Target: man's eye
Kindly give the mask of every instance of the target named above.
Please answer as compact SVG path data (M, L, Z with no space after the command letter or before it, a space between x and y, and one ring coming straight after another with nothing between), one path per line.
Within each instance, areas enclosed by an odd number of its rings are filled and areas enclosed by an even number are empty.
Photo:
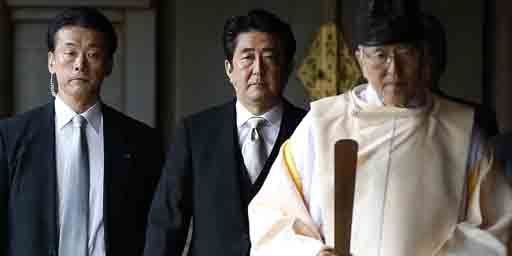
M95 52L90 52L92 53L88 53L88 56L91 58L98 58L99 54Z
M264 56L264 58L265 62L271 65L276 65L278 62L278 56L276 55L267 55L269 56Z
M263 56L268 59L272 59L272 60L276 59L276 56L274 54L271 54Z
M386 54L383 52L376 52L373 54L373 58L374 57L378 59L385 59L387 58L387 54Z
M240 62L243 66L247 66L253 63L254 61L254 56L249 55L247 56L243 56L240 61Z
M412 48L403 48L401 49L400 49L396 52L399 54L405 56L409 56L413 55L414 51Z

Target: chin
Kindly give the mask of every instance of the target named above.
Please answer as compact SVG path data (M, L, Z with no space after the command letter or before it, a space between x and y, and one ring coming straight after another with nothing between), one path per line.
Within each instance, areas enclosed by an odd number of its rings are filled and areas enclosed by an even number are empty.
M250 94L249 98L250 98L254 101L261 101L268 97L268 94L263 90L257 90L259 91L254 91Z
M71 88L73 89L72 90L68 90L69 93L66 93L77 99L87 99L94 98L97 93L97 90L94 90L94 89L87 86L82 86L78 87Z

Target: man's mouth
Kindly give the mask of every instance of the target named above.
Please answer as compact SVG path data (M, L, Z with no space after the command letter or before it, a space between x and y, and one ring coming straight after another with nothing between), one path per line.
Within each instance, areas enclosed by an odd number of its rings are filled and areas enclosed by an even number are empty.
M266 84L262 82L256 82L254 83L250 83L249 86L263 86Z
M75 81L84 82L88 82L88 79L84 78L73 78L69 81Z

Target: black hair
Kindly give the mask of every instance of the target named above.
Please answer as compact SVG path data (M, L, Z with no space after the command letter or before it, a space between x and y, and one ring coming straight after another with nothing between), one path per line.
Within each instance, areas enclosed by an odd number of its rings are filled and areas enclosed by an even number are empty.
M47 44L49 53L55 51L55 35L62 27L69 26L77 26L86 28L101 32L104 36L105 44L107 52L107 56L111 61L117 48L118 40L115 30L112 24L101 12L94 8L86 7L76 7L67 9L57 15L54 19L50 21L47 32Z
M421 20L423 28L424 33L423 40L424 46L427 47L428 53L432 60L432 67L435 73L436 79L438 79L445 72L447 63L447 45L446 32L444 28L439 19L434 16L429 14L423 13L421 16Z
M232 63L233 55L236 47L238 34L255 31L258 32L263 32L270 33L278 37L282 52L283 50L285 65L290 72L293 64L293 59L296 49L296 41L292 31L291 26L280 19L275 15L267 11L259 9L248 11L248 14L244 16L235 16L228 19L225 23L222 38L225 56L226 60Z

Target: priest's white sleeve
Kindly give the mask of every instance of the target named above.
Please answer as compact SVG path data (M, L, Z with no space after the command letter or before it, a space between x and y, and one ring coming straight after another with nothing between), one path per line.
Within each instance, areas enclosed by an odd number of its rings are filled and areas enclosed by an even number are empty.
M492 151L483 143L478 152L479 156L471 166L468 182L468 203L466 216L463 221L456 226L451 239L449 239L443 248L444 255L451 255L478 256L482 255L503 256L512 255L510 250L511 242L512 218L512 192L510 180L507 180L501 167L497 162L493 161L493 156Z
M308 198L304 198L304 190L308 189L312 171L314 152L310 152L314 149L310 140L310 125L311 119L308 114L303 120L289 140L283 144L279 154L274 163L264 184L259 192L250 203L248 211L249 215L251 246L251 256L266 255L277 255L312 256L317 255L319 251L325 247L323 240L318 228L318 224L314 221L309 212L311 206L308 205Z

